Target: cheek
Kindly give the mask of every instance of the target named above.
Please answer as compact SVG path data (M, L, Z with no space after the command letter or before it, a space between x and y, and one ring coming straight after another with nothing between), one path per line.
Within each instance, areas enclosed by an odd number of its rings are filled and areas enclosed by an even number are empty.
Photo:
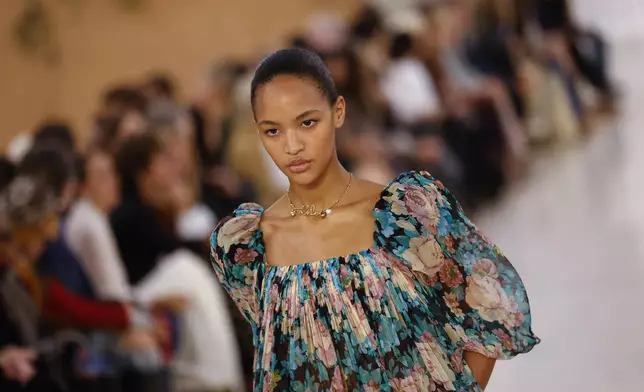
M262 138L262 144L261 148L265 150L275 164L280 168L284 168L288 162L289 158L285 152L285 148L283 144L279 140L270 138ZM261 156L256 159L261 160L262 158Z

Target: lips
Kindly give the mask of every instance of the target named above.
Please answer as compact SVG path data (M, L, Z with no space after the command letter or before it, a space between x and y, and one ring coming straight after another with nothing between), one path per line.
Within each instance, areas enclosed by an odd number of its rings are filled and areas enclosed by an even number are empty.
M306 160L302 159L298 159L289 163L288 166L289 170L294 173L300 173L304 172L309 169L310 165L311 165L311 161Z

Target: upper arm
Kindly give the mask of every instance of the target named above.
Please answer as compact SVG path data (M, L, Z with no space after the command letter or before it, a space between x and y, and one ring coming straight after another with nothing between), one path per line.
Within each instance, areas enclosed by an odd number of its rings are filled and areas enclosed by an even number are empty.
M475 352L466 351L464 354L464 358L473 376L484 391L490 379L496 363L496 359L487 357Z

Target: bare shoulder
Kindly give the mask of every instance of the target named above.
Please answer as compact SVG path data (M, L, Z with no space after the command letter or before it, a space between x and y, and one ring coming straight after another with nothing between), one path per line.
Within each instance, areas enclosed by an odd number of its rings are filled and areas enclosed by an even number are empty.
M264 210L260 224L260 227L264 233L265 236L269 237L276 230L290 222L290 215L291 209L286 197L281 197L273 204Z

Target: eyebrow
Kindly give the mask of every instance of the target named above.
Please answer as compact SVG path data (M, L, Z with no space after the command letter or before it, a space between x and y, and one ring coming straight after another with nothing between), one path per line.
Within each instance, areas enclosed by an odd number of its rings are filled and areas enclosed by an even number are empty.
M320 111L315 109L311 109L304 112L295 117L296 120L300 120L313 114L319 113ZM258 123L258 125L268 125L275 126L280 125L279 123L274 121L268 120L263 120Z

